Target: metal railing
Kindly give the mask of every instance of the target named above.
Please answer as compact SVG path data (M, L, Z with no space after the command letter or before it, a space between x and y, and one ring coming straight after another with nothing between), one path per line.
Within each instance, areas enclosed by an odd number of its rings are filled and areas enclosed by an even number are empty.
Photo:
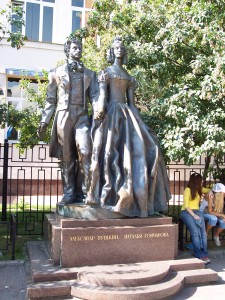
M61 181L61 172L59 166L59 161L48 157L48 145L41 144L39 145L35 145L32 149L28 149L23 152L21 152L17 145L10 143L6 140L4 144L0 144L0 209L2 222L7 221L10 217L10 213L16 213L17 234L24 235L38 235L43 234L43 230L44 214L51 212L54 208L60 197L62 192Z
M0 209L2 222L7 222L11 217L11 213L15 214L14 218L16 223L16 234L25 235L41 235L45 232L43 227L44 219L44 215L54 210L56 203L60 200L62 192L61 173L58 160L48 157L49 146L45 144L39 144L30 149L21 152L17 144L10 143L6 140L0 146ZM180 208L183 202L183 191L187 183L192 172L196 172L203 173L205 165L205 159L201 157L197 162L189 167L181 162L175 162L167 165L170 187L172 198L169 203L169 215L173 218L174 222L179 222ZM189 238L183 229L183 238ZM225 167L225 160L222 166ZM209 176L209 183L211 179Z
M0 244L0 248L1 254L2 256L2 251L7 251L11 250L11 259L14 260L15 260L15 255L16 237L16 215L13 213L11 213L8 221L0 221L0 226L1 232L0 236L1 236Z

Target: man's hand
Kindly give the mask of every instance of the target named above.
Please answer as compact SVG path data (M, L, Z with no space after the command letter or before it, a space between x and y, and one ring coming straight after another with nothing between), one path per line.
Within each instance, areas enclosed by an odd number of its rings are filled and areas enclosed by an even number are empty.
M41 122L38 128L38 129L37 133L40 140L43 140L45 134L48 124L47 124L43 122Z

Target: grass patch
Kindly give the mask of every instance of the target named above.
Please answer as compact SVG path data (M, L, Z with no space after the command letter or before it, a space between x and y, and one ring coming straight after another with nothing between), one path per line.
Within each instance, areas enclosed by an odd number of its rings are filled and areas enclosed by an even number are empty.
M7 211L13 212L17 212L30 211L44 211L48 212L49 211L54 210L56 209L56 205L38 205L40 206L35 205L31 205L27 203L24 204L26 205L13 204L7 205ZM0 204L0 211L2 211L2 204Z
M43 240L44 236L43 234L44 230L44 218L46 211L17 211L16 216L16 229L17 235L16 233L15 254L15 259L25 259L26 255L26 243L29 241ZM9 221L5 222L0 222L0 260L12 260L12 245L10 239L10 225ZM10 214L8 211L7 216L7 220L10 220ZM2 217L0 213L0 218ZM47 212L50 213L50 210Z
M18 235L20 236L16 236L15 253L15 259L18 260L25 260L26 256L26 243L29 241L43 240L43 236L30 236ZM12 245L8 245L8 249L2 250L0 250L0 261L9 260L13 259L12 258ZM0 249L5 248L6 248L7 242L7 236L1 234L0 247Z

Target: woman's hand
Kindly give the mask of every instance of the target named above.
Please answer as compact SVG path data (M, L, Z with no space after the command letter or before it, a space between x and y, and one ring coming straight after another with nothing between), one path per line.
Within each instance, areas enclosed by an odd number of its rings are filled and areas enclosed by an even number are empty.
M200 220L200 217L194 213L194 212L191 208L187 207L186 210L195 220Z
M194 213L193 218L196 220L200 220L200 216L199 216L195 214Z

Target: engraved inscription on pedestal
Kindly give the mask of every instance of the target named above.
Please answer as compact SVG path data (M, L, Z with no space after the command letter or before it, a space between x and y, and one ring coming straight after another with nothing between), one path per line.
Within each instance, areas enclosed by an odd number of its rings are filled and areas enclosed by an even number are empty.
M97 265L133 263L142 262L174 259L177 254L178 248L178 224L172 224L172 219L168 217L141 218L114 219L94 220L72 219L57 217L58 223L47 216L47 222L51 223L52 233L52 253L53 263L56 264L60 261L62 267L92 266ZM59 226L60 227L60 236L59 234ZM58 251L60 248L60 255ZM58 239L59 235L61 240Z

